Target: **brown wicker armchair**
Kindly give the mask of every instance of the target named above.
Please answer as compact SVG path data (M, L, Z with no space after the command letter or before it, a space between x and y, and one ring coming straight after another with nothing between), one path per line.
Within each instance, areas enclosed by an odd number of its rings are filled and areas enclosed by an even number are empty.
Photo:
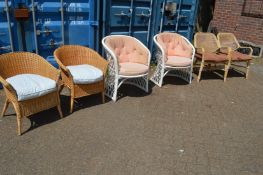
M250 47L241 47L239 44L239 43L233 33L218 33L217 37L219 42L222 47L229 47L232 49L231 58L231 65L234 65L240 67L246 68L246 72L245 75L246 79L248 78L250 63L252 59L252 57L253 49ZM247 54L243 54L238 51L240 49L248 49L249 51L249 53ZM245 66L243 65L236 65L235 62L243 63L247 64Z
M15 53L11 53L0 55L0 81L3 85L6 96L4 107L2 112L2 116L4 116L9 104L12 103L16 112L17 118L17 129L18 135L21 135L21 121L23 117L27 117L38 112L52 108L57 107L61 118L63 117L60 105L58 81L59 81L60 71L56 69L43 58L40 56L33 53L23 52L19 52ZM26 83L19 84L19 83L15 86L11 85L13 83L9 82L16 77L25 75L31 75L39 77L52 82L54 86L52 91L45 93L40 94L36 97L28 98L23 100L19 98L19 94L17 90L18 87L25 85L24 90L29 88ZM44 82L42 86L47 86Z
M106 74L108 63L105 59L101 57L98 53L93 50L86 47L74 45L66 45L68 46L63 46L55 50L54 55L57 62L62 72L62 78L63 84L69 88L71 92L71 95L70 112L73 113L74 99L93 94L100 93L102 94L102 101L104 104L104 84L105 80L104 79ZM75 65L90 65L101 70L103 74L103 78L101 80L90 83L81 84L74 82L73 76L71 71L69 70L69 66L73 66Z
M215 35L211 33L205 33L199 32L195 34L194 39L194 45L196 49L196 62L199 61L201 62L199 73L197 80L199 82L201 78L202 71L204 67L204 66L208 65L209 68L211 68L211 65L222 64L226 65L225 66L224 72L224 83L226 80L231 61L231 48L227 47L226 48L220 47L220 45Z

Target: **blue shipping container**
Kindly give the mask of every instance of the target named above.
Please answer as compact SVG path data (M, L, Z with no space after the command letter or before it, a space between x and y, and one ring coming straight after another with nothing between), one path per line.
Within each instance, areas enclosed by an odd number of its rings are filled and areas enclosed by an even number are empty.
M6 53L14 51L17 51L19 47L18 40L18 35L17 37L18 32L17 28L17 24L15 21L14 14L13 16L14 5L13 1L7 0L0 0L0 54Z
M100 7L99 1L93 0L77 0L73 2L70 0L31 0L27 3L32 12L31 16L26 29L26 38L28 51L34 52L44 57L52 64L56 67L58 66L54 59L53 54L55 49L62 45L69 44L73 44L86 46L91 48L97 50L98 46L98 39L99 33L98 34L99 5Z
M165 31L176 32L184 36L190 40L192 40L196 19L198 4L198 0L104 0L103 7L103 36L112 35L116 35L121 34L133 36L137 38L153 51L153 41L152 39L155 34Z

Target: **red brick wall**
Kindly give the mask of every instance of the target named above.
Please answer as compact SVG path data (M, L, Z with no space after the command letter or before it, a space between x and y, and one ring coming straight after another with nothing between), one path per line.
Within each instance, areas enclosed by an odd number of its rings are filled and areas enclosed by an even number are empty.
M214 15L213 20L213 26L217 28L219 32L231 32L235 34L239 41L240 40L244 40L252 42L256 44L258 44L263 45L263 19L259 18L243 16L242 15L244 0L216 0ZM259 7L258 5L250 5L254 3L257 4L261 4L261 0L247 0L247 5L245 9L246 13L248 7L252 13L262 13L262 11L258 11Z

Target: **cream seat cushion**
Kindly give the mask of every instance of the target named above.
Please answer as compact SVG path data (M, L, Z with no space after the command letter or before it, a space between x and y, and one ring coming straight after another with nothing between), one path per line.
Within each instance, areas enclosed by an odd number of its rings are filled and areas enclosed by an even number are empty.
M15 90L17 95L18 101L22 101L36 98L47 94L52 92L56 91L56 83L54 80L44 77L40 75L32 74L20 74L6 79L7 82L11 84L11 85L14 89Z
M103 72L99 69L91 65L84 64L82 65L67 66L70 72L73 77L73 82L76 84L90 84L103 80Z
M125 63L119 63L119 73L120 75L129 76L133 76L145 74L148 72L149 67L143 64L127 62Z
M183 67L190 66L192 64L192 60L189 58L177 56L168 56L168 58L166 62L167 67L168 66Z

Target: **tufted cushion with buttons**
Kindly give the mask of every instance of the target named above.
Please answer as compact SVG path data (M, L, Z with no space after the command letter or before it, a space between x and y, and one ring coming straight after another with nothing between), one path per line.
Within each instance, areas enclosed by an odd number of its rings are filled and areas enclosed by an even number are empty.
M135 39L130 37L120 36L113 36L115 35L108 37L105 43L116 55L119 62L120 63L137 63L141 64L148 65L148 51Z
M165 60L166 62L168 58L170 56L176 56L186 58L191 58L193 53L192 48L179 34L165 32L160 34L157 37L157 41L161 46L164 50L166 55Z

